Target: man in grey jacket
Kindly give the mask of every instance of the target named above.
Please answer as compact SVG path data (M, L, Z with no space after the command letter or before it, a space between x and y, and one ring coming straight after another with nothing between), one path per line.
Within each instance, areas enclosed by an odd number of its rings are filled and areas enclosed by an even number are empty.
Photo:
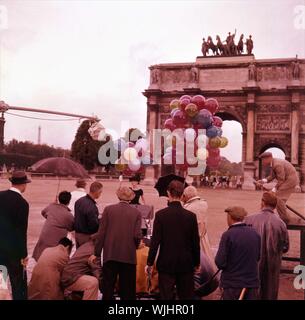
M119 277L119 295L122 300L134 300L136 296L136 250L139 245L142 236L141 227L141 213L135 208L128 203L134 198L134 192L128 187L124 186L117 189L117 195L120 201L118 204L107 206L102 215L95 248L95 255L90 258L91 261L94 261L96 257L100 257L103 250L103 282L102 286L103 300L109 300L113 299L114 288L118 275Z

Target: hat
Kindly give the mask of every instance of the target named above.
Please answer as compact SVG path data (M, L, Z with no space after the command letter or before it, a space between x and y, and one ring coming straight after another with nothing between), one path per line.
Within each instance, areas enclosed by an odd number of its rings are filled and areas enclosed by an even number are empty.
M259 159L268 158L269 157L273 157L272 153L270 152L265 152L259 155Z
M234 219L238 220L242 220L248 214L246 210L242 207L236 206L232 206L234 207L229 207L225 209L225 213L226 212Z
M23 171L14 171L9 179L13 185L19 185L29 183L32 181L28 179L25 172Z
M125 201L130 201L134 199L135 195L135 194L132 190L132 189L126 186L123 186L118 189L116 193L119 199Z

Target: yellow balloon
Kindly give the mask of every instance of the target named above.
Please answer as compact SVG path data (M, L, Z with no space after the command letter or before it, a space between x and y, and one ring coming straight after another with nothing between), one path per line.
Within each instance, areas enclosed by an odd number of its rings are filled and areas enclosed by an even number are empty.
M221 138L217 136L218 137L216 137L209 139L209 144L211 148L219 148L221 144Z
M180 108L180 101L177 99L175 99L171 101L170 104L170 109L172 110L176 108Z
M124 152L124 158L128 161L132 161L136 159L137 159L138 155L138 154L135 148L129 147L130 148L126 148Z
M205 161L206 160L208 156L208 152L207 149L203 148L199 148L197 151L197 154L198 160L203 161Z
M220 148L223 148L227 146L229 141L228 140L226 137L221 137L221 141Z
M186 114L190 117L193 117L197 115L198 113L198 109L197 105L193 104L195 103L191 103L187 105L185 109Z

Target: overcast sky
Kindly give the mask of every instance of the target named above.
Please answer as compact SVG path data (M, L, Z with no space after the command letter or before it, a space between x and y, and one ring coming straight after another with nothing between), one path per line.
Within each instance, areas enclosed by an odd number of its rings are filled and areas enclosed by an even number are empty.
M0 1L0 13L4 6L8 13L8 27L0 29L0 98L10 105L49 109L88 115L98 115L105 127L120 130L120 120L129 120L131 125L145 130L146 122L146 100L142 93L149 85L149 66L157 63L180 62L194 62L196 57L201 54L201 40L203 36L219 34L223 36L236 28L238 34L253 35L255 58L261 58L300 57L304 57L305 45L305 30L295 26L296 5L305 5L305 0L245 1L132 1L29 1L25 0L19 1ZM50 122L24 119L6 115L5 141L13 139L37 141L38 125L42 125L42 142L63 147L70 147L79 124L78 121L58 122ZM231 160L239 161L241 157L241 136L239 126L228 122L224 128L224 135L229 138L230 144L223 153ZM57 117L37 114L27 114L31 116L55 118Z

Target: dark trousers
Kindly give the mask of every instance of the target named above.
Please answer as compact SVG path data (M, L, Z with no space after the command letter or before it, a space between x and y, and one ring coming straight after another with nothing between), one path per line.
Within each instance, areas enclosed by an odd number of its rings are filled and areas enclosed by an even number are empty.
M159 272L158 278L159 280L159 284L160 296L161 300L171 300L175 299L175 286L176 284L177 293L179 300L190 300L194 299L194 278L193 273L183 273L171 274Z
M27 300L27 278L26 271L21 264L21 259L8 261L0 259L0 265L6 266L12 289L12 296L13 300Z
M224 290L223 288L222 300L238 300L240 296L243 289L244 288L225 288ZM258 289L256 288L246 288L246 290L243 300L258 300L259 298Z
M134 264L123 263L115 261L108 261L103 264L103 270L102 268L103 275L102 286L103 300L112 300L115 286L117 281L117 277L119 276L119 295L122 300L136 300L136 265Z

